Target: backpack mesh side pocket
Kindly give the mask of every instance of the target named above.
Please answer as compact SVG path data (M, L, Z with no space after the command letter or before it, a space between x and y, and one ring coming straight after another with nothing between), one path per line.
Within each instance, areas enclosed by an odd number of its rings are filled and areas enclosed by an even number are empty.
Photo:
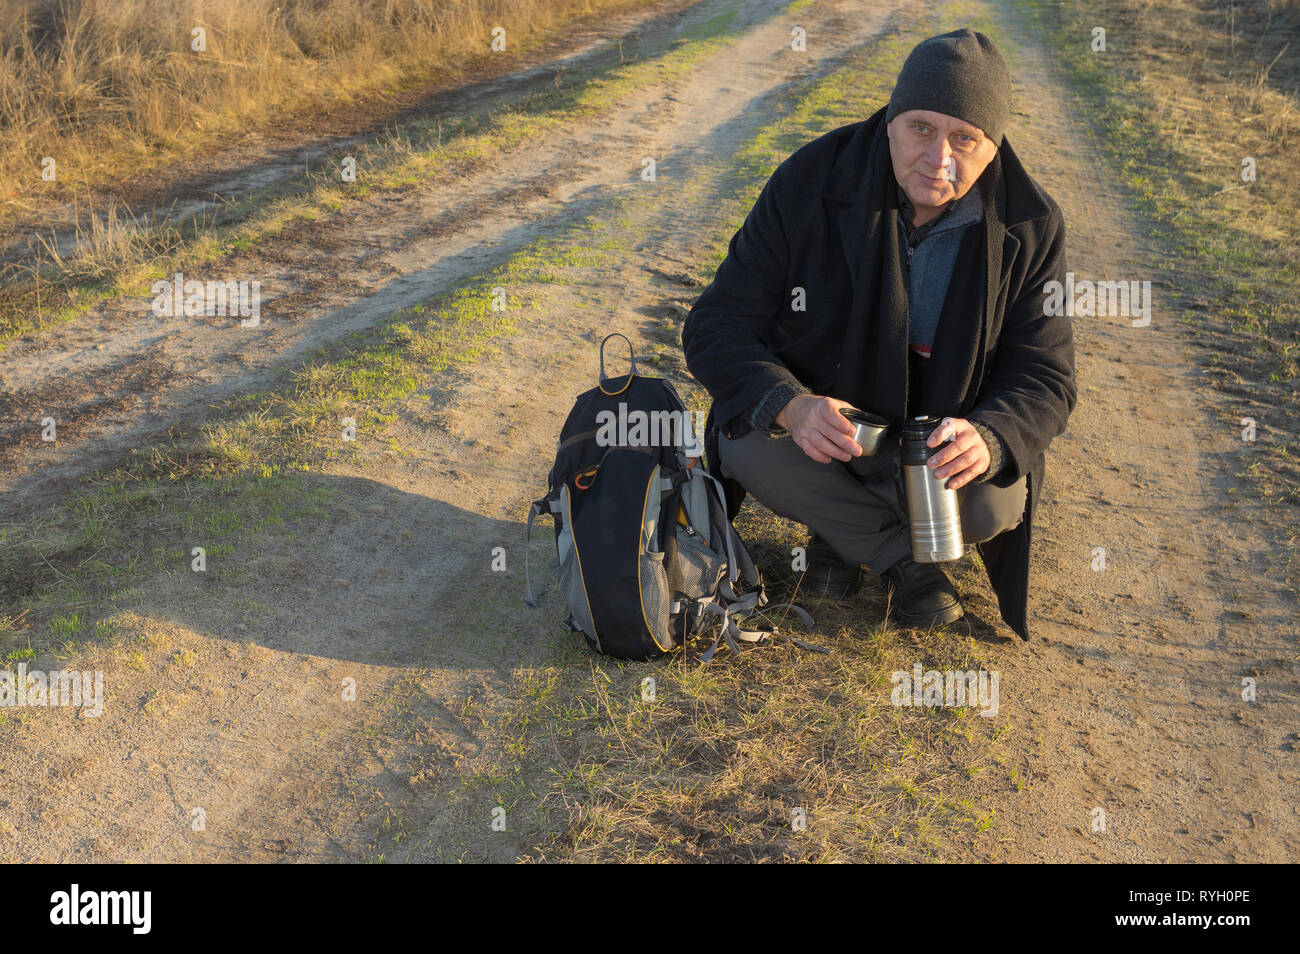
M701 599L713 596L725 571L725 556L704 544L698 533L691 533L680 525L676 528L677 556L675 567L679 578L674 588L685 596L692 599Z
M655 637L657 642L668 638L670 607L669 581L664 565L664 553L648 551L642 554L640 568L640 598L647 627Z

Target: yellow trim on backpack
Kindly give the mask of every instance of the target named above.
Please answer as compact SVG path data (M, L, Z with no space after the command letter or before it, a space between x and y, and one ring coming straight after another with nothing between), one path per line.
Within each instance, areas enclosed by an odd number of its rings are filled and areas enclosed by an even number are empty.
M598 383L598 387L602 393L608 396L615 396L623 393L629 388L633 378L637 375L629 373L627 382L620 391L612 392L606 391L603 386L603 381Z

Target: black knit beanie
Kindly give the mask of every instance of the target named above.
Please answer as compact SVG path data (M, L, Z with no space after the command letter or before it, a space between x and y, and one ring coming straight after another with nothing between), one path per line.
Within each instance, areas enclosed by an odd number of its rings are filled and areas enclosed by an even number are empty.
M905 61L890 99L886 115L886 123L902 112L917 109L928 110L952 116L976 126L997 145L1001 145L1010 114L1011 81L1006 63L994 44L986 35L966 28L924 40L914 48Z

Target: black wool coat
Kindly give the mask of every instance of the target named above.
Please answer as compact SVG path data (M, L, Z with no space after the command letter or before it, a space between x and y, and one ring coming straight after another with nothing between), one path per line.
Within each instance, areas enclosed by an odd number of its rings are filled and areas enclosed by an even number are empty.
M907 405L907 294L898 253L897 196L882 109L868 119L836 129L801 147L776 168L729 247L727 256L685 320L682 337L688 369L713 397L706 437L706 459L716 470L718 430L735 439L750 429L742 414L778 384L797 382L815 393L835 397L901 425ZM915 405L918 412L977 420L1002 438L1004 466L989 483L1006 487L1027 474L1028 492L1024 517L1017 527L977 546L1006 624L1028 640L1028 579L1033 520L1044 480L1046 448L1064 429L1077 400L1072 326L1067 316L1045 314L1046 282L1066 280L1064 221L1057 203L1028 175L1006 139L978 182L986 215L962 239L928 363L927 390ZM727 498L733 515L745 491L732 481Z

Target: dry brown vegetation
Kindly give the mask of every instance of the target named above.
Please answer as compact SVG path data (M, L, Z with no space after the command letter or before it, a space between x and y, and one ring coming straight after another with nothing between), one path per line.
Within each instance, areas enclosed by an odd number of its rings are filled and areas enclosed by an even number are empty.
M493 27L506 29L507 54L518 51L575 15L632 6L631 0L0 0L0 204L12 212L30 211L34 198L65 195L67 188L100 182L125 168L137 169L200 146L221 148L230 135L291 112L351 99L366 91L456 76L472 57L489 55ZM40 163L45 156L57 159L57 181L42 181ZM196 50L194 29L203 29L203 50Z

